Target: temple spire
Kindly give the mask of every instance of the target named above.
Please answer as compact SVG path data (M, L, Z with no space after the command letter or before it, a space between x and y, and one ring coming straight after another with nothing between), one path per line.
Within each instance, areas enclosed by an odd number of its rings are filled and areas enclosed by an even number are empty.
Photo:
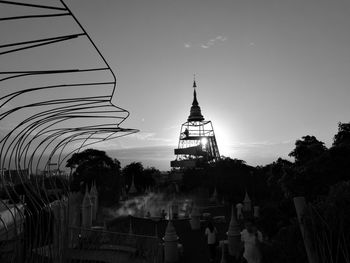
M194 73L193 86L194 90L197 86L196 83L195 75Z
M197 98L196 89L194 89L193 95L193 99L192 106L198 106L199 108L199 102L198 104Z
M178 148L174 150L177 159L171 162L171 167L178 168L175 173L182 172L182 169L189 168L203 167L207 164L218 161L220 159L220 155L211 121L205 121L200 108L197 98L197 85L195 75L193 77L193 101L190 110L190 114L187 119L187 122L182 124L179 139ZM194 224L191 218L191 227ZM193 216L193 210L191 216ZM199 216L198 221L199 223Z
M188 117L188 121L200 121L204 120L204 118L201 113L201 111L197 98L196 89L197 85L196 84L195 76L194 74L193 89L194 87L193 95L193 99L192 106L190 112L190 116Z

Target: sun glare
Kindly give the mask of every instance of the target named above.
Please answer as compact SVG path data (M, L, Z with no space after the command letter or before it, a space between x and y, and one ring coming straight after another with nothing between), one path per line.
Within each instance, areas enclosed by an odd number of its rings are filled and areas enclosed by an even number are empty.
M208 139L205 137L201 139L201 143L204 148L207 144L208 142Z
M220 155L223 155L227 157L232 157L233 155L233 147L232 147L235 143L236 142L236 138L233 130L231 129L228 133L229 130L227 126L219 121L217 121L213 124L214 128L217 142L220 153Z

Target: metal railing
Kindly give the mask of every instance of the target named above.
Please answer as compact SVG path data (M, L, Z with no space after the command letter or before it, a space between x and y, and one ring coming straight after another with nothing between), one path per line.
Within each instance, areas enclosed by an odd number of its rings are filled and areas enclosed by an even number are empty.
M161 263L163 258L163 253L162 246L159 239L157 237L113 232L102 230L87 229L75 227L68 227L68 239L67 257L77 260L80 255L82 259L85 251L93 251L97 254L107 254L108 251L120 255L126 254L131 258L143 260L143 262L156 263ZM117 257L114 261L118 262Z

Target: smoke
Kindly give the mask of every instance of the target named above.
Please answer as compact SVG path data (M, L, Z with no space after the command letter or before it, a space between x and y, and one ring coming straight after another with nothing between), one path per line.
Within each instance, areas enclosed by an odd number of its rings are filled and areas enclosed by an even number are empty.
M180 217L187 217L191 211L192 203L191 199L182 198L166 195L162 193L158 193L150 192L148 194L131 198L121 203L121 206L115 210L108 211L112 217L117 217L126 216L130 215L138 217L162 217L162 214L165 213L167 219L171 215L177 214Z

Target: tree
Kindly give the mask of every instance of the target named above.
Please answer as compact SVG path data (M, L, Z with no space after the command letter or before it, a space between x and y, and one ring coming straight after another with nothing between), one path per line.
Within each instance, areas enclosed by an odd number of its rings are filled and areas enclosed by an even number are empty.
M281 186L282 179L286 173L286 169L293 167L293 163L287 160L278 157L277 161L276 161L271 164L267 165L267 185L269 189L271 198L275 199L279 199L283 198L283 192Z
M144 168L142 163L140 162L133 162L128 165L127 165L122 169L122 173L125 185L127 185L129 189L130 187L132 182L132 178L134 178L134 183L136 188L139 192L143 192L144 191L149 187L153 187L155 184L155 177L160 175L160 171L154 167L150 167Z
M276 161L269 165L269 169L268 171L269 175L268 180L268 185L270 186L274 185L278 185L280 180L283 176L285 167L290 167L294 164L289 161L281 158L278 158L277 161Z
M237 159L233 159L226 157L212 164L208 169L206 177L206 183L208 187L210 192L214 190L214 187L217 187L218 192L220 193L231 201L238 202L242 201L244 194L246 190L252 194L255 184L253 176L253 168L245 164L245 161Z
M288 155L295 157L295 163L293 166L285 168L281 179L280 180L283 191L289 196L304 195L310 200L312 200L328 193L330 186L336 184L337 182L350 179L350 167L349 163L350 153L350 147L345 146L349 145L350 124L339 123L338 128L338 132L334 137L334 141L333 145L329 150L325 147L323 142L319 141L313 136L306 136L302 137L302 140L297 140L295 149Z
M144 168L141 162L133 162L128 165L127 165L122 169L122 173L124 180L125 183L128 187L128 191L131 185L133 179L134 181L134 183L137 190L140 191L144 190L144 184L142 176L143 174Z
M160 175L160 171L154 167L148 167L144 169L143 174L143 178L144 186L147 187L153 187L155 184L155 177L158 177Z
M120 162L116 159L111 158L103 151L92 149L87 149L82 152L76 153L68 160L66 166L74 170L71 181L70 186L71 191L84 191L86 186L91 187L92 183L95 182L99 193L100 199L104 201L118 201L118 188L120 184Z
M339 122L338 125L338 133L334 136L333 147L342 146L350 146L350 122L348 123L343 123Z
M298 164L303 164L320 156L328 149L325 147L323 142L317 140L315 136L314 136L306 135L308 136L303 136L301 140L297 140L295 144L295 149L288 155L295 158L295 163Z
M322 258L322 262L331 262L335 259L336 262L348 262L348 257L350 250L350 181L344 181L336 184L331 187L328 195L323 198L318 200L309 206L305 214L304 222L309 228L315 245L317 244L315 248L320 258Z

